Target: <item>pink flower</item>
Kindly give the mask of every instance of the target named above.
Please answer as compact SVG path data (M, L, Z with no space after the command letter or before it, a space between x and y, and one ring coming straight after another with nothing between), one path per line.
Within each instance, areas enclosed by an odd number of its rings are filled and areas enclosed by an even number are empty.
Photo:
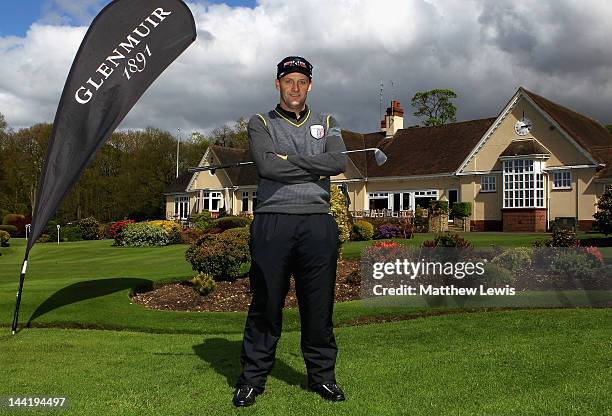
M598 247L593 246L589 246L584 248L585 252L596 258L599 262L603 264L604 262L603 256Z

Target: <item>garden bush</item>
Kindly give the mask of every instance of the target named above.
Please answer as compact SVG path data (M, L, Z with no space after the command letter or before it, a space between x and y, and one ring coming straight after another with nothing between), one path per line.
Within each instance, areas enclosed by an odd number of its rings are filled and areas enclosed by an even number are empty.
M217 285L213 278L208 274L204 273L200 273L190 280L193 285L195 290L203 296L205 296L211 293L216 289Z
M203 231L207 231L212 228L212 224L213 220L209 211L202 211L202 212L195 214L191 217L191 220L194 224L196 228Z
M10 235L14 237L17 236L17 227L16 227L12 225L0 225L0 230L8 232Z
M551 262L551 269L556 275L564 277L567 280L595 280L599 277L598 274L601 268L602 264L596 257L582 250L576 249L568 249L566 250L559 250Z
M116 238L117 236L123 229L127 224L135 223L135 221L131 220L118 220L120 221L113 222L110 224L109 229L109 233L111 238Z
M469 202L456 202L452 204L451 211L451 215L454 217L459 218L463 218L471 216L471 203Z
M133 223L127 224L119 234L120 238L119 240L115 239L114 245L118 245L132 247L141 247L164 246L169 245L169 239L167 233L160 227L151 225L145 222Z
M378 226L377 238L383 239L402 238L405 236L402 230L398 225L390 224L382 224Z
M223 231L235 228L238 228L247 226L251 223L251 219L247 217L241 216L225 216L213 220L212 225L213 228L217 228Z
M181 242L190 244L196 241L204 235L204 231L198 228L192 228L186 227L181 230Z
M99 222L92 216L82 219L77 222L78 227L80 228L83 240L99 240L100 238L99 232L100 226Z
M553 232L551 246L556 247L575 247L580 244L576 238L576 233L571 230L558 228Z
M514 274L509 269L498 263L494 263L490 262L485 264L483 268L484 272L479 279L485 282L486 285L490 287L499 285L502 286L507 284L512 285L516 282L516 278Z
M448 233L439 234L432 240L427 240L422 243L422 247L449 247L468 248L472 248L473 246L470 242L466 240L456 233Z
M205 234L188 248L185 254L186 260L191 263L193 270L202 273L206 273L211 275L215 281L234 281L239 275L242 264L250 261L249 242L249 227L241 227L228 230L218 234Z
M351 236L354 241L364 241L371 240L374 235L374 226L370 222L363 220L357 220L353 225L352 232L352 236Z
M31 222L31 219L29 215L27 217L22 214L18 214L12 213L4 216L2 223L4 225L10 225L15 227L16 231L12 235L15 237L25 237L25 225Z
M532 262L532 249L525 247L518 247L512 248L506 250L502 253L492 259L492 262L501 266L509 270L514 271L526 268L531 266Z
M77 225L67 225L60 228L60 241L68 242L79 241L83 240L81 228ZM49 234L49 241L57 241L57 230L55 233Z
M161 227L168 235L169 240L171 244L176 244L181 242L181 233L182 227L177 223L173 221L163 220L155 220L153 221L148 221L148 224L155 226Z
M449 202L446 200L431 200L429 205L431 214L432 215L448 214L449 212Z
M3 247L8 247L9 245L9 241L11 237L9 233L7 231L1 230L0 231L0 246Z

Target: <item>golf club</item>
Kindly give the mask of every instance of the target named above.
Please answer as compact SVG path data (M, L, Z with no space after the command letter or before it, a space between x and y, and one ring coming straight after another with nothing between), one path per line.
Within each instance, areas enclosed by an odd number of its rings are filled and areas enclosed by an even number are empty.
M209 171L211 175L214 175L216 170L220 169L236 167L244 165L253 164L255 161L244 161L235 163L220 165L216 165L197 167L192 167L187 170L190 172ZM381 149L375 148L365 148L367 149L362 149L346 151L340 152L346 154L346 153L361 152L370 151L374 151L375 160L378 166L382 165L387 161L387 157Z

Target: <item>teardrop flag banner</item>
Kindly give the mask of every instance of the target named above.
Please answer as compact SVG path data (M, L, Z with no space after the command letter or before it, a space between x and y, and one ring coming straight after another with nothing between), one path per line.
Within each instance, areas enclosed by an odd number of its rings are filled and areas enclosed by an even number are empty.
M66 81L57 110L42 172L38 185L30 233L23 260L11 333L16 331L24 279L30 250L42 233L50 217L54 215L61 202L81 176L99 149L150 85L196 38L195 22L192 13L182 0L115 0L108 4L94 19L85 36L76 55Z

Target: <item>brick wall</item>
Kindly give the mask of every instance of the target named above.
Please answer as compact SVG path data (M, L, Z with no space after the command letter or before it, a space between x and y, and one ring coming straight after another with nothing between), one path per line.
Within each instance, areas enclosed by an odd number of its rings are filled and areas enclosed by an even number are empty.
M471 220L471 231L502 231L502 221L498 220Z
M546 208L526 208L524 209L518 208L516 209L502 209L503 231L534 232L546 232Z

